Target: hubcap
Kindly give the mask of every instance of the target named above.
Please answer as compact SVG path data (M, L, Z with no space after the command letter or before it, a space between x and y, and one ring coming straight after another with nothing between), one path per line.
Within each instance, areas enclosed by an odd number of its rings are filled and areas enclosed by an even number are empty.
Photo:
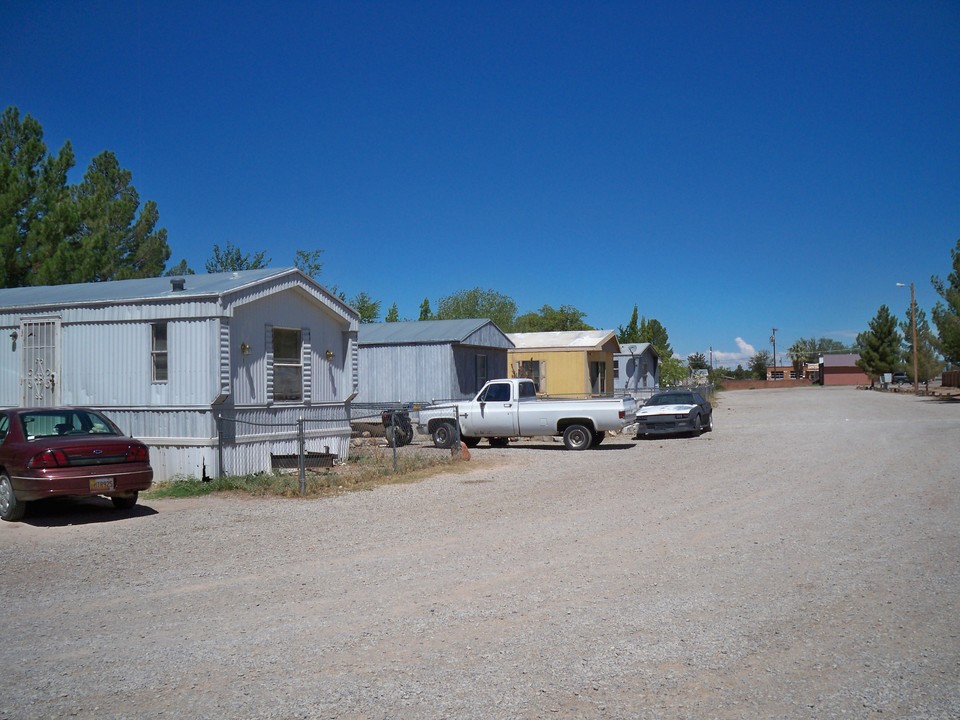
M12 497L12 488L8 479L4 477L5 478L0 479L0 512L5 513L8 511L11 505Z

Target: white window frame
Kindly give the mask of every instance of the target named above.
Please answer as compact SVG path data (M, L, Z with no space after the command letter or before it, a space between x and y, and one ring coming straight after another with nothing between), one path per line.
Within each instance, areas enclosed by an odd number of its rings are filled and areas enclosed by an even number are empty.
M155 384L165 384L169 382L169 330L167 322L151 323L151 382ZM159 332L162 328L162 349L159 345Z
M273 400L277 402L302 402L304 395L303 333L300 328L284 328L272 327L273 386ZM296 356L278 356L278 347L284 344L277 341L286 333L294 334L296 341ZM291 389L284 393L280 390L280 376L288 374L291 370L295 371L297 390L294 394ZM292 379L289 383L292 389L293 384Z

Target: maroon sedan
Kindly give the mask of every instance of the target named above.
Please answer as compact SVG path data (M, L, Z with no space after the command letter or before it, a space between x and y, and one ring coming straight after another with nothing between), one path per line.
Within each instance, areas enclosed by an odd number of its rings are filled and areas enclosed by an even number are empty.
M138 440L125 436L113 422L97 411L83 408L0 409L0 519L15 522L23 517L27 502L49 497L105 495L110 497L116 508L131 508L136 504L139 491L150 487L153 476L147 447Z

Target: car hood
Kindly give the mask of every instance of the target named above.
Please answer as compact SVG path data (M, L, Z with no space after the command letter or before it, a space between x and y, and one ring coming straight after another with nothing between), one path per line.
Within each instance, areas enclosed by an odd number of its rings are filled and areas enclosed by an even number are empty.
M668 415L681 414L688 414L693 408L698 407L694 404L676 404L672 405L644 406L638 409L637 417L652 416L670 414Z

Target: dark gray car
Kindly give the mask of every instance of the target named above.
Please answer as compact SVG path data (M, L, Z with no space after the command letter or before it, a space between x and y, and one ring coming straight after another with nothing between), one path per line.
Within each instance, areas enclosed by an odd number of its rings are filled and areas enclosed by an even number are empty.
M637 438L651 435L678 434L688 434L693 437L713 430L712 406L698 391L678 389L661 392L651 397L637 412Z

